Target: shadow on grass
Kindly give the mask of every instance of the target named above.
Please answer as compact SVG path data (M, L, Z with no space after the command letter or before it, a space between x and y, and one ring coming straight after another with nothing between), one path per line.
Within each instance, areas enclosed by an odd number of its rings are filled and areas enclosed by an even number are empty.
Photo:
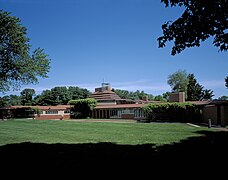
M18 144L12 144L0 146L0 151L1 169L3 173L4 170L13 169L34 170L38 172L42 170L55 170L56 174L60 169L62 172L72 170L76 173L82 170L86 170L87 173L94 172L102 172L107 171L118 172L122 171L127 173L130 169L131 175L135 172L152 173L160 172L162 169L164 173L169 172L175 173L176 172L197 173L206 171L205 174L217 171L221 173L226 166L222 163L228 161L228 132L217 132L201 131L196 133L199 133L203 135L199 137L192 137L177 143L169 145L165 145L158 147L152 144L134 145L121 145L110 143L104 143L72 144L54 144L32 143L27 142Z

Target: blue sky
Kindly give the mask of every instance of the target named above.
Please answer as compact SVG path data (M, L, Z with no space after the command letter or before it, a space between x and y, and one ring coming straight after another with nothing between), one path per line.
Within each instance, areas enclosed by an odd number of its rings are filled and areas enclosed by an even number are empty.
M158 0L0 0L0 9L11 12L13 16L20 18L24 26L27 27L28 36L33 50L39 47L44 48L51 61L51 69L47 79L39 79L39 84L23 86L22 88L32 88L36 90L37 94L43 90L52 88L56 86L77 86L94 91L94 88L100 86L103 80L110 83L113 88L118 89L123 89L131 91L141 90L154 95L158 95L171 90L167 82L168 75L169 75L180 69L185 70L189 73L194 73L199 83L208 89L213 89L216 98L224 95L228 96L228 90L224 85L224 79L228 74L227 69L228 65L227 52L219 52L212 44L212 38L201 44L201 47L190 48L175 56L171 56L171 47L172 43L168 43L166 47L162 49L158 48L157 38L162 35L161 25L166 21L173 20L180 16L183 10L180 8L167 8Z

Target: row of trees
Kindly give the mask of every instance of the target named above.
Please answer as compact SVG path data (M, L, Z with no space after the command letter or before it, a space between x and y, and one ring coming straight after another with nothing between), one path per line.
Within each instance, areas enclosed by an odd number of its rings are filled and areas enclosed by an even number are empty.
M148 97L148 100L166 101L168 100L168 94L167 94L168 92L161 95L154 96L154 95L146 93L143 91L136 90L135 92L126 90L117 89L113 89L111 90L117 94L117 95L123 99L127 99L138 100L144 99L142 98L146 96Z
M70 100L74 100L83 99L91 97L91 92L88 90L83 88L75 87L55 87L50 90L44 90L40 95L36 95L36 93L34 89L29 89L29 88L22 90L19 96L16 95L12 95L0 97L0 107L13 106L22 105L26 106L35 105L53 105L68 104ZM143 91L138 90L134 92L129 91L125 90L116 89L112 89L112 91L119 95L121 98L126 99L138 100L144 98L142 97L147 96L149 100L155 100L166 101L167 96L160 95L158 96L153 96L152 94L148 94Z
M36 94L34 89L26 89L22 90L19 96L15 95L12 95L0 97L0 107L12 106L21 105L53 105L68 104L69 100L74 100L83 99L91 97L91 92L85 88L73 87L68 87L62 86L64 87L55 87L50 90L44 90L41 94L37 95ZM189 74L184 70L179 70L169 75L167 82L170 86L173 92L186 92L186 101L194 101L207 100L212 99L213 95L213 91L210 89L206 89L198 83L196 78L194 74ZM135 92L126 90L116 89L112 89L112 91L119 95L122 99L126 99L139 100L146 96L148 97L148 100L167 101L169 96L170 92L166 92L161 95L154 96L143 91L136 90ZM224 100L228 100L228 96L223 96L217 99ZM226 87L228 88L228 77L225 79L226 83Z
M44 90L40 95L36 95L34 89L26 89L22 90L19 96L15 95L4 96L0 98L0 107L12 106L21 105L25 106L36 105L52 105L67 104L71 100L83 99L87 98L91 96L91 92L88 90L83 88L75 87L55 87L50 90Z

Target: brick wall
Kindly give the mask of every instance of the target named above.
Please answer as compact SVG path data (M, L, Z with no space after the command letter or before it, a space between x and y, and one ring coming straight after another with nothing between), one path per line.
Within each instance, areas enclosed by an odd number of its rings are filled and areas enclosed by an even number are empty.
M171 93L169 96L169 102L185 102L185 92L179 92L175 93Z
M121 117L123 119L134 119L134 114L122 114Z
M208 123L208 119L211 119L211 123L214 125L218 124L217 123L217 107L215 106L206 106L208 107L204 107L203 110L203 119L204 123Z

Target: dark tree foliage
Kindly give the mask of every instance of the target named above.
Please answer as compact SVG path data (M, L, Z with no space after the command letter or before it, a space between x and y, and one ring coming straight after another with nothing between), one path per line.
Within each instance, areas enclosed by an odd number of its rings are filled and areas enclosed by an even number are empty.
M196 78L195 78L194 74L189 74L188 77L187 93L187 100L190 101L197 101L201 99L203 95L203 89L204 87L198 83L197 82Z
M222 96L217 99L219 100L228 100L228 96Z
M41 94L36 96L34 99L34 105L56 105L63 104L67 105L70 100L84 99L90 97L91 94L89 90L83 88L75 87L68 87L62 86L64 87L55 87L50 90L44 90Z
M35 49L33 53L30 53L30 49L31 45L29 44L29 40L26 36L27 30L21 23L20 19L10 15L10 13L0 10L0 92L8 91L11 88L15 89L19 89L21 85L27 84L38 83L38 77L46 78L50 68L50 61L47 56L43 51L43 49L39 48Z
M228 75L225 79L225 85L228 89Z
M203 96L202 99L205 100L211 100L214 95L213 96L213 91L209 89L205 89L203 92Z
M171 54L174 55L181 52L186 48L192 47L196 46L199 47L201 43L210 37L214 37L213 42L214 46L218 47L220 51L227 51L228 47L228 35L227 31L228 27L228 0L161 0L161 2L165 3L166 7L171 6L180 6L185 8L183 14L176 20L174 22L170 21L167 22L162 25L163 34L164 35L158 38L159 48L163 48L169 40L174 42Z
M152 94L148 94L143 91L136 90L135 92L130 91L126 90L117 89L113 89L111 90L117 94L117 95L123 99L141 100L143 97L147 96L148 98L148 100L154 100L154 96Z
M36 90L27 88L25 89L22 91L21 91L20 95L21 93L21 104L25 106L25 105L27 106L31 106L33 102L33 98L35 95L35 91Z
M187 100L189 101L193 101L208 100L213 99L211 98L215 95L213 95L213 91L209 89L204 89L204 87L198 83L196 79L194 74L189 74L188 77L187 95Z
M11 95L7 96L9 95L1 97L0 98L0 109L1 107L16 106L20 106L21 104L21 97L16 95Z

